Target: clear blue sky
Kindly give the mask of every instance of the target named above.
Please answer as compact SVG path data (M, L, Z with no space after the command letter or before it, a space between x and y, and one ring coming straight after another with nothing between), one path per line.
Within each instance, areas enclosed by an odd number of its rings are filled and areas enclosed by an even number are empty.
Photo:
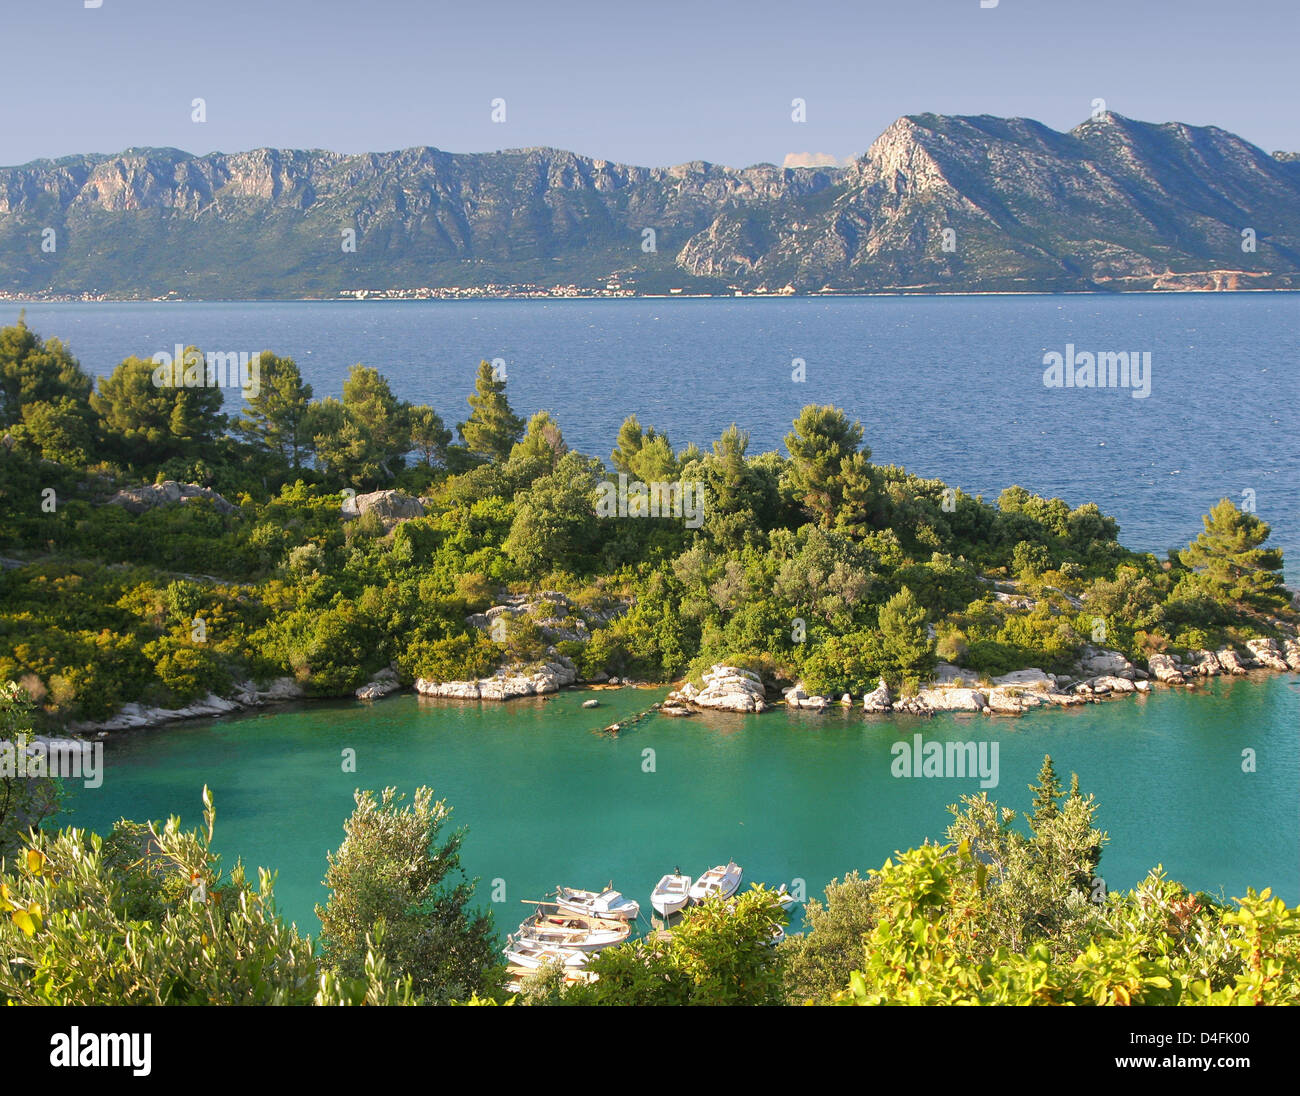
M94 10L79 0L5 0L2 17L5 45L0 81L0 164L85 152L115 152L130 146L173 146L199 153L266 146L376 152L426 143L455 152L547 145L630 163L658 166L699 159L740 166L803 152L856 157L897 115L924 112L1029 116L1061 130L1084 120L1095 97L1130 118L1221 125L1267 149L1300 150L1295 74L1300 53L1299 0L1002 0L987 10L976 0L694 0L528 0L105 0ZM789 105L795 96L807 100L807 123L793 124ZM206 99L207 123L189 120L194 97ZM490 102L506 99L506 124L491 123Z

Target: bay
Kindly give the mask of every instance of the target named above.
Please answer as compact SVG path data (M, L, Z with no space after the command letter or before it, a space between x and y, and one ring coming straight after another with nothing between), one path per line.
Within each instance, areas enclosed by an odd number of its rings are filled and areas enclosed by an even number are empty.
M689 720L652 716L616 738L592 733L660 699L666 690L602 690L597 711L581 709L586 690L493 706L401 696L373 704L333 702L113 736L102 788L74 789L66 822L104 832L117 817L201 819L201 788L211 786L217 811L216 847L228 857L278 870L277 898L282 912L312 934L319 930L313 906L325 900L326 853L340 843L354 788L430 786L454 808L453 822L468 827L463 862L503 932L523 918L521 899L540 897L560 884L597 888L609 881L644 904L658 877L678 866L692 876L731 857L744 867L746 881L804 882L810 898L850 870L875 868L895 852L944 835L950 803L981 790L979 778L909 778L894 776L892 746L922 732L926 740L997 743L998 783L987 794L1006 805L1025 810L1043 754L1050 753L1064 783L1073 771L1100 802L1099 825L1111 835L1099 872L1109 888L1131 888L1158 862L1186 886L1234 897L1269 885L1292 905L1300 896L1300 676L1258 676L1218 681L1196 691L1172 690L1082 708L1031 713L1016 720L942 714L932 719L774 711L756 717L707 712ZM344 749L356 750L356 773L343 771ZM1254 772L1242 763L1246 749L1254 751Z

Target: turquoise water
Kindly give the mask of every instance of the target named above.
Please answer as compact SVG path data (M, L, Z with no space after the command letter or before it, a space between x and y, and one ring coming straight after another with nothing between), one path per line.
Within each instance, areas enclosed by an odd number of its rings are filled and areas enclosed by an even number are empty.
M401 398L432 404L450 425L463 419L479 359L505 359L511 401L519 413L550 409L572 447L607 458L625 415L666 430L676 447L694 441L705 450L734 421L752 431L751 452L779 448L801 406L834 403L861 420L874 458L991 498L1012 483L1077 504L1093 501L1118 518L1126 547L1161 552L1200 533L1200 517L1223 496L1244 505L1247 489L1287 555L1300 558L1300 371L1296 368L1300 294L1167 294L1163 295L569 301L63 304L26 306L28 322L39 332L65 337L91 375L106 375L127 355L149 356L183 342L212 351L274 351L294 357L318 396L339 395L348 369L358 361L381 370ZM1043 355L1069 344L1081 351L1150 351L1151 395L1135 400L1129 390L1044 388ZM0 324L16 320L20 305L0 303ZM806 382L791 382L793 358L806 362Z
M927 721L844 713L703 714L692 719L649 718L615 739L592 732L649 706L664 690L603 691L597 712L580 709L585 692L486 706L400 696L375 704L329 703L118 736L108 745L106 778L100 790L76 790L70 822L103 831L120 815L140 819L178 813L190 826L199 823L204 782L215 792L218 850L279 871L277 893L281 912L314 935L327 851L338 846L355 788L431 786L454 807L454 821L469 828L462 860L489 904L494 880L503 880L506 902L492 906L500 929L513 928L525 910L518 900L539 897L559 884L596 888L609 880L648 908L648 892L661 875L679 865L691 876L731 856L744 867L747 882L805 880L809 896L849 870L874 868L895 851L943 834L949 802L978 791L978 779L896 778L890 745L922 731L927 738L997 742L1000 784L989 795L1021 810L1044 753L1051 753L1064 783L1072 770L1101 803L1100 824L1112 837L1100 867L1110 889L1131 887L1157 862L1188 886L1233 896L1270 885L1290 903L1300 902L1300 676L1278 675L1251 680L1221 681L1195 693L1176 691L1011 719L943 715ZM356 749L357 773L341 771L345 748ZM1256 772L1242 772L1242 749L1255 750Z

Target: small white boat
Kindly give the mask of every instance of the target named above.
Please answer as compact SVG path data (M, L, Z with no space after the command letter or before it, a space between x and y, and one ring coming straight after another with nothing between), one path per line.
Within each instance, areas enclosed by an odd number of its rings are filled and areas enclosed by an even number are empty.
M627 939L630 933L630 925L624 924L616 928L603 928L544 925L538 925L525 922L515 937L517 941L530 941L567 950L593 952L621 943Z
M700 904L710 897L716 896L726 898L735 893L741 883L742 869L730 860L727 865L711 868L698 878L689 889L689 898L692 903Z
M520 993L528 979L537 975L537 969L510 964L507 968L507 976L509 980L504 986L508 993ZM598 980L598 975L594 972L579 968L566 968L563 974L563 983L568 986L593 983Z
M787 885L783 883L779 887L777 895L777 901L786 912L789 912L799 900L792 894L788 892Z
M562 910L577 914L627 921L636 921L640 911L639 903L608 887L599 893L566 887L558 887L556 894L556 905Z
M507 946L502 950L510 964L535 969L548 962L561 962L565 968L575 968L584 966L590 957L588 953L550 945L527 939L517 939L513 935L507 938Z
M692 881L690 877L682 874L668 874L662 878L651 893L651 905L662 916L667 917L680 911L688 904Z

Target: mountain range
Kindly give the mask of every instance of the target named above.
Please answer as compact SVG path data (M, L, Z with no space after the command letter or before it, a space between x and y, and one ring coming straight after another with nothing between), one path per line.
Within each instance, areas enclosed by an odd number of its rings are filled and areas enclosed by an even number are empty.
M1221 128L1136 122L1111 111L1062 134L1030 119L923 114L900 117L857 159L842 167L782 168L767 164L738 169L698 161L667 168L634 167L544 147L460 155L429 147L365 154L266 149L199 156L168 148L72 156L0 169L0 294L12 297L259 299L331 297L365 291L533 286L641 293L1047 291L1300 288L1300 158L1268 153Z

